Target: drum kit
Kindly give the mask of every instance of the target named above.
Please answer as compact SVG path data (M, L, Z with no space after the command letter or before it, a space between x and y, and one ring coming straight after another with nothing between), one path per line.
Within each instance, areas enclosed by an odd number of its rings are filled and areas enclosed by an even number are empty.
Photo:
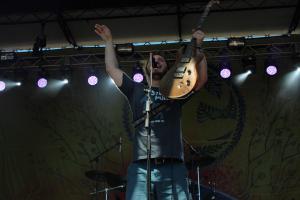
M98 161L100 157L121 144L118 142L112 146L108 149L101 153L91 160L96 162L96 169L90 170L85 172L85 176L90 180L95 182L95 189L93 192L89 193L93 199L98 200L100 194L104 195L105 200L107 200L111 197L116 200L121 200L125 199L124 195L126 186L126 178L117 174L110 172L97 169ZM185 162L187 168L189 172L196 172L197 176L197 180L189 179L189 183L190 199L193 200L233 200L236 199L226 194L216 190L216 186L214 182L210 182L208 187L202 184L201 183L200 175L200 171L205 167L209 166L215 162L215 158L207 155L203 156L194 153L190 156L190 159ZM106 183L106 187L99 189L99 183ZM195 149L193 150L191 145L190 147L191 151L195 151Z

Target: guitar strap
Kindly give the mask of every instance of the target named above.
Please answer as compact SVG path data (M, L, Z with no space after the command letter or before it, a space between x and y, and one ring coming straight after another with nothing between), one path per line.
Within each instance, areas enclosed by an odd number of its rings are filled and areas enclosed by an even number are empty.
M194 96L196 94L193 90L189 95L184 98L180 99L173 100L169 100L161 103L157 106L153 108L151 108L151 110L149 114L150 116L150 120L158 114L163 111L171 107L175 101L181 100L182 101L181 103L183 104L190 100L192 96ZM147 114L142 114L144 115L138 118L138 119L133 122L133 125L135 128L140 125L145 121L146 115Z
M150 116L150 120L158 114L164 110L170 107L175 101L176 100L170 100L166 102L164 102L153 108L151 110L149 114ZM145 122L146 114L142 114L144 115L138 118L138 119L133 122L133 125L135 128L140 125L144 122Z

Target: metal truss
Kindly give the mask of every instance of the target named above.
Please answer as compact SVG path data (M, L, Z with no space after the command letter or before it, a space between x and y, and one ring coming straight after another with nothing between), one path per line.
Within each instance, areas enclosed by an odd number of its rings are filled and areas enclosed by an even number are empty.
M104 19L124 18L143 17L153 16L176 15L183 16L187 14L201 13L203 10L207 2L206 0L188 0L184 1L175 1L172 3L161 3L152 5L139 3L135 6L125 6L111 7L76 10L67 10L60 13L62 18L67 22L72 21ZM275 9L292 8L296 8L297 4L297 0L221 0L220 4L213 7L212 12L228 12L248 10ZM31 12L33 13L28 13L8 15L0 15L0 25L30 24L31 23L40 23L57 22L57 12L45 12L41 13L37 12Z
M0 70L28 69L44 67L45 68L57 69L66 66L73 68L103 67L104 67L104 48L85 48L87 49L73 50L68 49L56 51L48 51L44 52L43 56L38 57L34 57L29 53L18 53L15 59L10 61L2 61L0 64ZM292 57L299 50L300 45L300 41L298 37L288 38L284 38L280 37L275 39L270 37L268 43L266 43L266 39L255 39L249 41L248 44L240 49L231 49L227 47L226 42L214 42L204 43L203 50L209 62L213 62L218 61L225 57L231 60L241 60L242 57L248 55L254 55L259 58L262 58L273 55L279 58L286 57ZM146 60L149 58L150 51L151 52L159 51L164 53L164 57L169 61L174 61L176 58L176 54L181 44L162 44L164 45L137 46L134 54L128 55L119 55L118 59L121 66L133 66L137 61Z

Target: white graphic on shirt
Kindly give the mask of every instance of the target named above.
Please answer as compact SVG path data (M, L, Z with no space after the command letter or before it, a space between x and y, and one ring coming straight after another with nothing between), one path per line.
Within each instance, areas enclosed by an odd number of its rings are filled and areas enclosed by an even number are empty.
M158 91L151 90L150 94L152 102L152 106L151 107L153 108L161 104L159 103L162 103L162 101L166 101L167 99ZM154 117L155 118L151 120L151 124L158 123L163 123L165 122L165 118L163 113L162 112L158 114ZM142 102L144 106L144 111L145 109L145 105L147 100L147 96L144 96L141 100L141 104Z

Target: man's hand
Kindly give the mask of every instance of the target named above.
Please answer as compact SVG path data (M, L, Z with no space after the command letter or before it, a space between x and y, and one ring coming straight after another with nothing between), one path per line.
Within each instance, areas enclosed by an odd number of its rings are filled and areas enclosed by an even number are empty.
M193 29L192 32L192 34L193 32L192 37L196 39L197 46L200 46L201 45L203 41L205 36L204 32L203 32L200 30L195 31L195 29Z
M95 27L95 31L97 34L98 35L106 42L111 42L112 40L112 35L110 30L107 26L103 25L96 24Z

